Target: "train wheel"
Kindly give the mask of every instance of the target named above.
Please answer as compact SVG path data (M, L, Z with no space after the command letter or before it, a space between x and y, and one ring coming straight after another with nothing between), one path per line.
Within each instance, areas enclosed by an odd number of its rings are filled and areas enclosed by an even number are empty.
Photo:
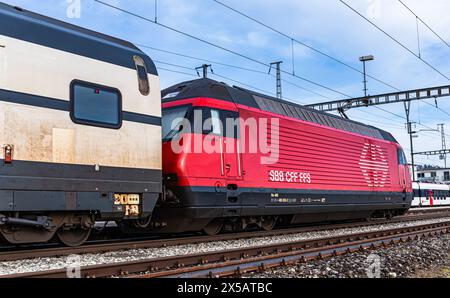
M139 229L146 229L150 226L151 222L151 216L146 217L148 218L139 219L135 220L134 223L135 227Z
M223 227L223 223L221 220L215 219L206 226L203 230L206 234L210 236L214 236L220 233Z
M266 231L272 231L275 226L277 219L273 217L269 217L267 218L263 218L261 222L261 228Z
M392 220L394 218L394 214L390 211L387 211L385 214L385 218L388 220Z
M57 231L57 235L60 241L65 245L71 247L79 246L83 244L89 237L92 229L88 228L89 229L84 229L80 227L77 228L68 230L61 229Z

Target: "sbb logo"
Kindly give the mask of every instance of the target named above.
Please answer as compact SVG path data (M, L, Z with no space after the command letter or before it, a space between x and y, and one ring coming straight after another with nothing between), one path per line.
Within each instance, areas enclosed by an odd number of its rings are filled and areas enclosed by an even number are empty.
M287 172L283 171L271 170L269 173L269 181L272 182L277 182L298 183L305 183L310 184L311 182L311 174L309 173L296 172L288 171Z

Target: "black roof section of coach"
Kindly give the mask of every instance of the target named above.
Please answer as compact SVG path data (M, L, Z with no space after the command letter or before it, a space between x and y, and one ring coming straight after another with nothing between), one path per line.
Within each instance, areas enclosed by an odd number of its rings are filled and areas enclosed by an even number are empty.
M133 58L134 55L140 55L144 60L149 74L157 75L156 67L153 61L142 51L130 42L61 21L0 2L0 35L3 35L48 47L68 52L125 67L135 69L135 64Z
M163 103L167 102L196 97L204 97L224 100L278 114L346 131L398 143L394 137L389 133L375 127L351 120L345 119L336 115L319 111L294 103L269 96L239 87L235 86L231 87L224 83L209 79L204 78L180 83L162 91ZM163 98L167 95L173 93L173 96L169 98Z

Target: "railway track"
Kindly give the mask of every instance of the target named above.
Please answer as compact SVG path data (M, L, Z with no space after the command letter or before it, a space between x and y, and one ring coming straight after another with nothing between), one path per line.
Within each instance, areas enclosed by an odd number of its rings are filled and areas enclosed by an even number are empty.
M325 225L280 229L269 231L258 231L227 234L223 234L216 236L183 236L175 238L168 238L150 239L146 238L130 241L117 240L108 241L94 242L78 247L49 247L47 246L35 248L31 247L26 249L0 251L0 261L12 261L25 259L73 255L74 254L101 253L130 249L143 249L190 244L194 244L220 241L235 240L249 238L274 236L282 234L287 235L291 234L340 229L382 225L421 220L432 219L438 217L443 217L450 216L450 209L443 209L438 211L417 211L404 216L389 220L376 220L369 222L357 222Z
M115 276L147 278L164 277L219 277L234 276L253 271L264 270L269 268L289 265L327 257L340 255L366 249L374 249L378 247L386 246L400 242L411 241L418 238L438 235L450 232L450 220L445 222L407 227L373 232L367 232L310 240L304 240L253 247L178 256L159 258L129 262L108 264L82 267L79 276L84 278L95 277L111 277ZM67 269L9 275L3 277L12 278L62 278L67 277Z

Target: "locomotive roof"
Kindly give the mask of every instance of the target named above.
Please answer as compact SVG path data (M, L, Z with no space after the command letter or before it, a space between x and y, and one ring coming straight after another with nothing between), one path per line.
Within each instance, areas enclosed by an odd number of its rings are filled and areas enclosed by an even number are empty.
M196 97L205 97L219 99L236 103L278 114L346 131L397 143L396 139L389 133L381 129L358 122L350 120L328 113L323 112L294 103L262 94L236 86L230 86L222 82L204 78L181 83L168 88L162 91L163 103L167 102Z
M0 2L0 35L2 35L56 49L99 60L130 68L136 68L133 59L133 55L140 55L145 61L148 73L157 75L157 70L152 60L132 43L84 28L51 18Z

